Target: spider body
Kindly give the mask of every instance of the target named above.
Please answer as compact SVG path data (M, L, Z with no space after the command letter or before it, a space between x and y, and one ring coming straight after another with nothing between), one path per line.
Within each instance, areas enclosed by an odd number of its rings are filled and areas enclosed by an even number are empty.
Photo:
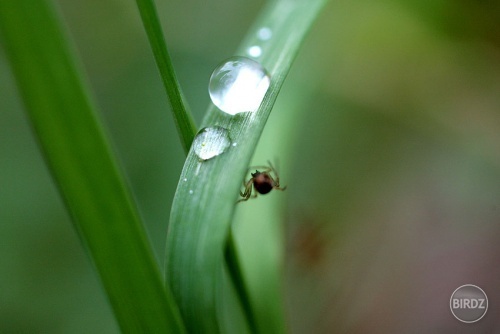
M270 166L268 168L267 166L255 167L263 170L262 171L256 170L255 173L251 173L251 178L243 183L244 187L244 191L239 193L242 198L237 202L245 201L249 199L252 195L252 189L256 190L255 191L252 197L257 197L257 193L265 195L274 189L283 191L287 187L280 187L279 176L277 172L270 162L268 162ZM276 176L274 177L272 176L272 172Z
M253 181L253 186L255 190L256 191L261 194L266 194L270 192L276 184L274 180L268 173L264 172L259 172L257 169L255 173L251 173Z

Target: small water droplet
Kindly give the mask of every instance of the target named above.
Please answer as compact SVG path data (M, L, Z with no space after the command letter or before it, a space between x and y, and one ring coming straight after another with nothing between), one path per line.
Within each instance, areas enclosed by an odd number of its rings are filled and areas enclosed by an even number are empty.
M257 34L259 39L264 41L269 40L272 36L272 31L271 29L267 27L262 27L264 28L260 28Z
M235 143L232 144L233 147L236 147L237 145L236 141Z
M257 110L261 103L270 85L270 77L266 70L257 62L248 58L242 57L232 57L227 60L216 68L212 73L209 84L209 93L212 101L218 108L227 113L233 115L243 112L253 112Z
M191 188L189 191L189 194L193 194L193 190Z
M255 46L251 46L247 51L250 56L256 58L260 57L262 53L262 51L261 47L254 45Z
M183 181L186 182L187 182L187 178L184 178Z
M193 141L193 147L194 151L200 160L208 160L223 153L231 144L228 130L222 127L218 126L211 127L202 128L195 137Z

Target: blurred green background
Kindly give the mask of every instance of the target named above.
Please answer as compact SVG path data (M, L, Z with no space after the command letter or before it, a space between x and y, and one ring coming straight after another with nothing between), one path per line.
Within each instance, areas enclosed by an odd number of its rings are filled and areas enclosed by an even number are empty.
M274 226L276 233L284 232L284 250L277 243L271 256L285 256L284 281L287 317L291 333L499 332L500 258L500 3L496 1L443 0L423 1L331 1L313 28L296 61L271 116L253 161L261 166L269 159L279 160L282 182L289 189L237 206L237 228L250 231L266 223L266 214L278 206L285 226ZM0 45L0 333L115 333L119 331L92 265L81 246L32 135L3 50ZM104 122L137 200L158 260L162 263L170 206L184 158L156 68L134 1L71 1L56 2L95 95ZM232 54L265 1L174 1L156 1L175 67L198 125L208 104L207 84L212 68ZM448 304L452 291L467 282L482 287L491 300L487 316L474 325L462 324L452 317ZM255 241L256 249L263 246L257 235Z

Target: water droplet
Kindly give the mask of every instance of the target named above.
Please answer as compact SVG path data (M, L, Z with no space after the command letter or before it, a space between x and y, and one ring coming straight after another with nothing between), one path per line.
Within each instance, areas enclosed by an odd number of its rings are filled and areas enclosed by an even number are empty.
M209 84L209 93L212 101L218 108L227 113L233 115L243 112L253 112L257 110L261 103L270 85L270 77L266 70L257 62L248 58L242 57L232 57L227 60L216 68L212 73Z
M186 182L187 182L187 178L184 178L183 181Z
M235 143L232 144L233 147L236 147L237 145L236 141Z
M222 127L218 126L211 127L207 127L200 130L196 136L193 141L193 147L194 151L200 160L208 160L223 153L231 144L228 130Z
M257 34L259 39L264 41L269 40L272 36L272 31L271 29L267 27L260 28Z
M254 45L256 46L251 46L247 51L250 56L256 58L260 57L262 53L262 51L261 47Z
M193 194L193 190L191 188L189 191L189 194Z

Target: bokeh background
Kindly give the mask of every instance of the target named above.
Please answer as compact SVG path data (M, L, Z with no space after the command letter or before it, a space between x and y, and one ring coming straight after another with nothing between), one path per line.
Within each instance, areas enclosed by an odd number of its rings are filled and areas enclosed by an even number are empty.
M265 214L253 215L258 205L278 205L284 224L274 230L284 233L272 256L285 256L283 294L291 333L500 333L500 92L500 2L492 1L449 0L407 1L331 1L314 26L297 59L270 118L254 160L259 165L270 159L279 160L282 182L289 186L285 193L272 193L238 209L237 216L258 224L265 223ZM98 280L59 197L32 134L4 52L0 44L0 333L118 333L118 328ZM56 2L91 86L102 117L140 208L158 260L162 263L169 210L184 157L134 1L61 0ZM265 1L220 0L202 1L156 1L175 66L198 125L209 102L207 86L211 70L234 51ZM476 324L462 324L452 317L448 299L458 286L469 283L483 287L491 302L487 315Z

